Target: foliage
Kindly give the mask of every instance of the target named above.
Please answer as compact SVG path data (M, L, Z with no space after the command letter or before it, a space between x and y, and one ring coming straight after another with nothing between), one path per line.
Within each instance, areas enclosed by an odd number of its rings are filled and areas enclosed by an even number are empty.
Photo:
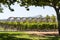
M46 30L53 29L57 29L58 27L57 28L57 23L53 22L55 23L49 23L45 22L39 23L28 23L30 22L26 23L15 22L11 23L13 22L7 22L3 23L0 23L1 24L3 24L0 26L7 28L12 28L12 29L16 28L16 30L21 30L19 31L28 30L39 30L37 31L44 29L48 29Z
M10 7L13 3L13 6L16 1L20 6L26 6L24 7L28 10L30 9L27 7L32 6L44 6L42 7L47 6L55 7L58 6L60 10L60 0L0 0L0 6L2 9L1 4L2 4L6 6L7 4L9 8L11 11L15 11Z
M55 21L54 22L50 22L48 21L48 22L46 22L48 19L53 18L53 19L50 20L53 20L56 19L55 16L52 16L50 17L50 16L48 17L48 15L46 16L46 19L45 22L41 20L39 22L36 22L37 19L33 21L32 21L34 19L28 20L27 18L25 22L23 21L18 22L18 21L2 21L2 22L0 22L0 26L3 27L3 30L5 28L5 29L14 29L19 31L25 31L25 30L36 30L36 31L45 30L46 29L46 30L50 30L50 29L58 29L58 27L57 27L57 22ZM40 16L39 19L40 19ZM41 18L42 19L42 18ZM45 19L45 18L44 18ZM27 20L28 20L28 21ZM30 22L31 21L31 22Z
M46 21L49 22L50 16L48 14L46 17Z
M53 15L52 14L51 18L53 21L54 23L56 21L56 17Z

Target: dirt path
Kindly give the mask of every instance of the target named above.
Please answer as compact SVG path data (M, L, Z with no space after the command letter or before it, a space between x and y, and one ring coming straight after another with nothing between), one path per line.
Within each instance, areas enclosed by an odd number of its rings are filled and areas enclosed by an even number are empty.
M24 32L30 34L41 35L58 35L58 31L56 32L43 32L31 31L26 31Z

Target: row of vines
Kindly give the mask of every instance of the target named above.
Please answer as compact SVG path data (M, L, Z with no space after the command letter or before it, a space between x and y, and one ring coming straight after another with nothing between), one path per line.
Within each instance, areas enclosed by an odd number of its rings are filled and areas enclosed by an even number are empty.
M25 22L27 23L19 22L0 22L0 26L7 28L9 28L14 29L14 28L18 30L40 30L47 29L47 30L51 29L49 30L54 29L58 29L57 24L58 23L46 23L48 22L44 23L46 22L38 23L33 23Z

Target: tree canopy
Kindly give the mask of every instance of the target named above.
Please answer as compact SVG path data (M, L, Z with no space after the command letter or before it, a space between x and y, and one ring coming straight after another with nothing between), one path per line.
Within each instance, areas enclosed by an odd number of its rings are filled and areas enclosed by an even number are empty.
M29 10L28 7L31 6L42 6L42 7L46 6L50 6L55 8L59 8L60 10L60 0L0 0L0 8L2 3L4 5L8 5L8 6L11 11L15 11L10 7L12 3L13 4L13 6L16 1L20 6L24 6L27 10Z

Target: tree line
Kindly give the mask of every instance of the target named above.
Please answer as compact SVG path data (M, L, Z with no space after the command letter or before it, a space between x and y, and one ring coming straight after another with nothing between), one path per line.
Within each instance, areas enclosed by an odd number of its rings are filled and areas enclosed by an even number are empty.
M16 22L14 21L19 22L31 22L29 23L34 22L57 22L57 19L55 15L49 16L50 15L46 15L44 18L42 15L40 15L36 17L9 17L7 20L7 21Z

